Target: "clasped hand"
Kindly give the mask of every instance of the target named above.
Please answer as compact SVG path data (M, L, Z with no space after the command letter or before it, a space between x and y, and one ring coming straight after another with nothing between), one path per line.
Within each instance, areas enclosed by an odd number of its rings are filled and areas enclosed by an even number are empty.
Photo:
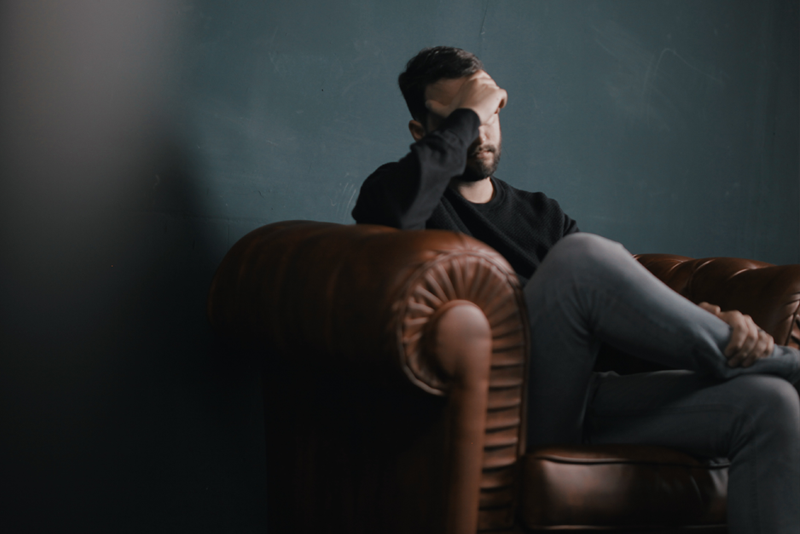
M750 316L734 310L722 312L720 307L703 301L699 306L706 311L711 313L720 318L732 328L731 338L724 352L730 367L749 367L758 360L768 356L773 352L774 342L772 336L757 326Z

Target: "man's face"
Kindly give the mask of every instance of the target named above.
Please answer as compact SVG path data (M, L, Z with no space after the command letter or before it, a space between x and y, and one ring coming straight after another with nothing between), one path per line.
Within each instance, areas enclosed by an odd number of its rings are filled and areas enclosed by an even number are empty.
M479 136L471 145L468 150L467 170L462 178L465 181L477 181L493 175L499 163L501 154L501 132L499 118L499 113L495 113L487 123L481 125L479 129ZM426 100L435 100L446 106L451 102L462 85L468 78L464 77L456 79L442 79L428 86L425 91ZM427 131L432 131L438 128L444 118L429 112L425 127Z

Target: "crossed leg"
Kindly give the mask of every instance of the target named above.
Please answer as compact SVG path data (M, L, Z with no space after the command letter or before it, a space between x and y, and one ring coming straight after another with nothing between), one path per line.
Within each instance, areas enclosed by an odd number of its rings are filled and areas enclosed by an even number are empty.
M699 457L714 458L726 457L730 460L728 496L728 521L730 534L757 534L796 533L800 521L800 400L794 387L782 378L768 375L745 375L725 381L706 377L690 371L663 371L651 373L623 376L607 375L602 377L587 414L587 441L594 443L643 443L671 447Z
M724 456L730 458L730 532L795 532L800 524L800 419L797 394L791 384L800 381L800 352L777 345L770 356L747 368L730 368L723 352L731 335L729 325L675 293L649 273L618 244L592 234L575 234L560 241L550 252L525 289L532 334L532 350L529 398L529 444L576 443L583 441L645 443L672 446L700 456ZM601 341L671 367L693 372L644 374L631 378L594 374L592 370ZM687 438L682 444L658 440L660 424ZM716 427L703 423L715 412L704 409L693 413L693 407L717 404ZM628 415L631 405L641 408L636 417ZM748 499L756 487L760 493L758 499ZM589 408L587 436L582 435ZM680 416L664 414L679 408Z

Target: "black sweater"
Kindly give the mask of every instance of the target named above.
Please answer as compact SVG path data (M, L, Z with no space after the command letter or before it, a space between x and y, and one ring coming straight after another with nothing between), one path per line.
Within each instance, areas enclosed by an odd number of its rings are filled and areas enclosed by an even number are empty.
M460 109L453 112L440 127L412 145L409 153L398 162L383 165L367 178L362 187L352 214L357 223L385 225L401 229L441 229L461 232L476 238L491 246L506 258L524 284L533 274L551 247L564 236L578 231L576 223L562 211L557 202L540 193L531 193L519 190L492 176L495 196L486 204L476 204L468 201L448 185L451 179L462 175L466 169L468 147L478 136L479 118L472 110Z

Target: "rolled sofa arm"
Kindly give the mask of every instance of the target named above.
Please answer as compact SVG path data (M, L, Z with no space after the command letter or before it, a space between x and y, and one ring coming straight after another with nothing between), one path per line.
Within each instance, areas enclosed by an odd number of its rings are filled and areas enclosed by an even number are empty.
M442 231L402 231L374 225L343 225L305 221L289 221L267 225L248 234L232 247L217 270L208 297L208 316L216 332L256 345L270 346L279 354L292 354L299 366L343 368L377 383L414 385L431 394L454 398L463 397L459 377L453 377L453 359L469 350L442 350L444 331L458 332L456 317L472 308L484 316L491 349L487 380L479 379L488 389L484 410L477 418L481 435L469 440L478 450L466 453L464 465L475 465L479 471L470 500L474 500L472 527L456 527L454 531L507 527L513 523L516 503L516 460L524 453L523 398L529 346L527 318L522 292L516 275L503 257L486 245L465 235ZM454 521L464 517L464 502L450 505Z
M221 334L244 340L263 340L282 353L304 348L310 356L324 359L313 364L334 365L353 364L401 369L413 383L432 394L445 395L449 381L423 343L426 326L438 308L452 300L468 300L481 308L491 324L499 360L523 365L527 340L525 310L518 280L504 258L487 246L467 236L443 231L401 231L376 225L343 225L305 221L286 221L265 226L247 234L232 247L217 270L210 289L207 312L213 328Z
M695 303L706 302L718 305L724 310L737 310L750 315L759 326L772 335L777 343L800 348L800 265L789 265L777 266L760 261L732 258L712 258L694 259L670 254L643 254L635 257L650 271L674 290Z

